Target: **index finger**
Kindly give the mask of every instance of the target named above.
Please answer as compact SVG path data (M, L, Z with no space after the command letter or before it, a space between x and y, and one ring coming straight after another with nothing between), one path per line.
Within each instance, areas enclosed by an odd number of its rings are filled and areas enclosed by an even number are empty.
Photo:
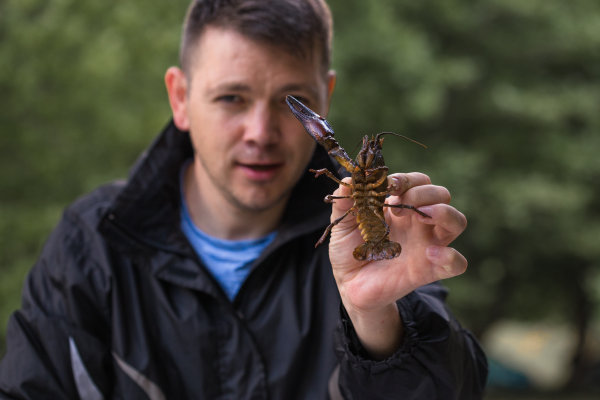
M402 196L405 192L414 187L424 185L431 184L430 178L425 174L418 172L412 172L410 173L396 173L388 175L388 189L391 195Z

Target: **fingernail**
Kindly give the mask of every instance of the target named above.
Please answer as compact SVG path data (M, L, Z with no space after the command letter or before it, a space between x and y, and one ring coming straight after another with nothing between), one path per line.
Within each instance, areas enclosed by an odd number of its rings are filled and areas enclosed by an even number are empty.
M426 214L431 217L432 217L433 213L433 207L429 206L424 206L422 207L418 207L418 210Z
M404 175L397 175L392 177L393 183L394 188L391 190L399 192L402 194L407 190L409 186L409 182L408 178Z

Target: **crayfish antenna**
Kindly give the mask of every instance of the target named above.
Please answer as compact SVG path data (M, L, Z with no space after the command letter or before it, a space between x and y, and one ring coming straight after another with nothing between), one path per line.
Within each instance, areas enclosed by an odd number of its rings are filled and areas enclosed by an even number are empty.
M380 136L387 135L385 134L390 134L395 136L400 137L404 139L414 143L421 146L426 149L428 148L426 145L411 138L394 132L381 132L376 135L376 140L378 140Z

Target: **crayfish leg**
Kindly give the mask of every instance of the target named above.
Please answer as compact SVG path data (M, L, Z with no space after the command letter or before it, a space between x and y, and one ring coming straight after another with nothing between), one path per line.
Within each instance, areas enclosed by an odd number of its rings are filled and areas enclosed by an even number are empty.
M324 199L324 202L327 203L333 203L335 199L341 199L352 198L352 195L344 196L338 196L330 195L326 195Z
M309 169L309 172L311 172L315 174L315 178L321 176L321 175L325 175L339 184L342 185L350 187L352 185L350 184L342 181L335 176L332 172L325 168L321 169L317 170L313 169Z
M383 184L383 183L387 181L387 176L386 174L382 174L382 176L376 181L372 183L370 183L366 185L365 186L366 189L371 190L376 188ZM385 170L387 170L387 167L385 167Z
M383 214L375 213L382 222L386 229L386 233L384 237L386 239L387 239L390 233L390 228L385 219L383 216Z
M419 210L415 207L411 205L399 204L389 204L385 203L384 206L385 207L400 208L408 209L412 210L421 215L427 218L431 218L431 216Z
M324 232L320 238L315 244L315 248L322 244L323 244L327 237L331 232L332 228L344 219L349 213L353 211L353 208L350 208L340 217L336 219L327 226Z

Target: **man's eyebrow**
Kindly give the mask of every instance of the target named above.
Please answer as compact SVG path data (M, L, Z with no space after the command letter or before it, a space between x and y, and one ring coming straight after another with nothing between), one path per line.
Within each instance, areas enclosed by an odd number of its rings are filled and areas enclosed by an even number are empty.
M229 83L223 83L213 87L208 88L207 92L210 94L215 94L227 92L248 92L251 90L249 86L245 84L236 82L231 82Z
M312 85L298 84L291 84L284 86L281 90L281 92L288 94L291 92L298 92L296 91L306 92L315 98L318 98L318 91Z
M207 90L208 95L215 95L230 92L249 92L252 90L250 86L244 83L238 82L225 82L209 88ZM317 99L319 94L317 89L311 85L296 83L292 83L284 86L278 92L285 95L296 92L305 92Z

